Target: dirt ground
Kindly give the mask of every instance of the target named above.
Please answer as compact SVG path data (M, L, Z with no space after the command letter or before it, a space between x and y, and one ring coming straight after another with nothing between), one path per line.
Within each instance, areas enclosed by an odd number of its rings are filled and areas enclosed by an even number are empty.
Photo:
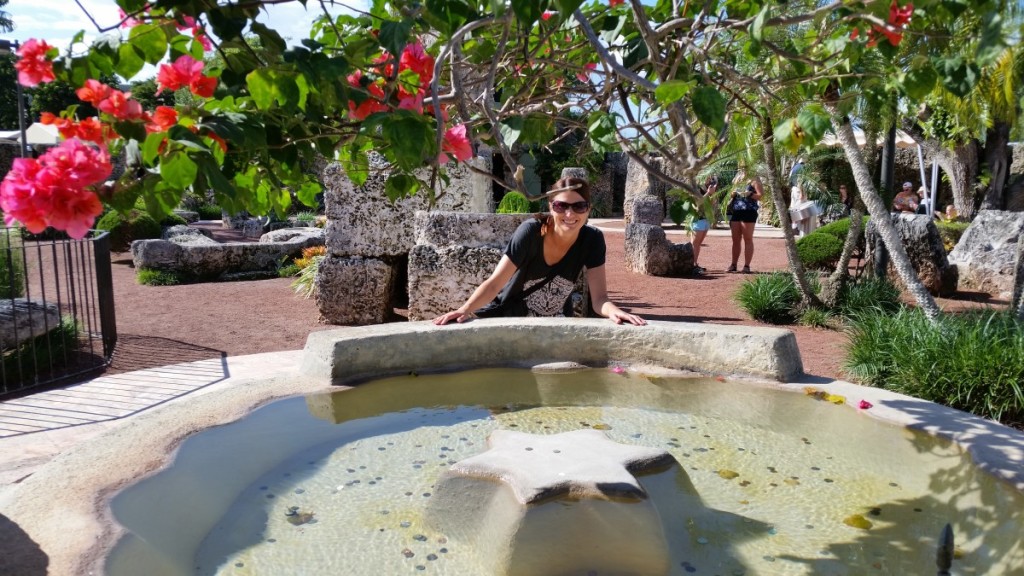
M224 283L207 283L177 286L142 286L137 283L129 254L115 254L112 258L119 339L109 374L187 361L303 348L308 333L333 327L322 324L314 301L296 296L290 287L291 279L275 279ZM709 271L705 276L693 278L666 278L646 276L628 271L624 264L623 232L606 230L608 287L611 298L625 308L648 319L708 323L757 325L734 303L733 296L740 283L751 276L724 272L730 261L730 238L713 233L705 239L699 263ZM798 342L805 372L818 377L840 378L846 337L838 331L792 326ZM787 268L783 239L757 238L752 266L755 273ZM950 310L978 304L959 300L940 300L940 306ZM223 241L239 239L232 231L213 228L218 239ZM965 299L986 300L982 295L963 294ZM676 242L687 241L674 233L670 238Z

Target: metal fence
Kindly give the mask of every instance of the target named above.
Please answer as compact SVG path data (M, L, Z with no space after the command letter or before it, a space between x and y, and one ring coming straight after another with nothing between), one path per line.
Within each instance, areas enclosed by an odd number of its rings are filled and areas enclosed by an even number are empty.
M80 241L52 235L34 236L26 234L23 229L0 227L0 347L3 351L0 369L0 395L7 395L38 386L57 384L100 369L109 364L117 339L108 233L94 231Z

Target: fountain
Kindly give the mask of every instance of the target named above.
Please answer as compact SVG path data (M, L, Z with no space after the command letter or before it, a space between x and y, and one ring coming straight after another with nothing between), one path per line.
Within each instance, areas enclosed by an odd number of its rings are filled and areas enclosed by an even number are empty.
M317 332L307 342L302 376L271 377L158 411L55 462L19 486L15 505L0 508L44 548L57 572L80 573L92 568L118 574L325 572L374 574L424 571L453 574L631 573L818 574L859 572L926 573L933 568L937 538L945 522L953 522L958 548L956 564L983 573L1020 565L1024 440L1019 433L933 404L847 383L802 381L792 333L772 329L657 323L645 328L616 326L605 321L489 320L442 328L417 323ZM582 445L592 452L597 444L613 466L558 468L560 459ZM39 493L50 486L79 492L71 505ZM564 360L597 367L541 366L539 370L474 369L483 366L531 367ZM120 464L100 474L70 474L67 470L114 461ZM350 390L328 391L324 386L382 379ZM160 455L158 447L179 447L172 466ZM239 419L254 406L299 393L306 395L270 403ZM861 398L875 406L859 413L854 407ZM890 425L928 429L940 438ZM518 477L532 459L535 474Z

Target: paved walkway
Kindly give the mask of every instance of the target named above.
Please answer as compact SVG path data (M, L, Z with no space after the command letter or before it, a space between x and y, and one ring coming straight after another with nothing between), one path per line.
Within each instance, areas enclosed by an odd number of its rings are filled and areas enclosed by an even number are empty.
M619 232L623 232L625 227L622 218L590 218L589 223L601 230ZM662 225L667 236L678 242L686 242L677 237L688 237L690 232L682 227L677 226L669 220L665 220ZM755 227L755 238L784 238L782 230L765 224L757 223ZM708 232L708 236L730 236L731 232L727 222L721 222L718 228L713 228Z
M161 405L213 391L253 377L267 377L294 371L300 362L302 351L291 351L219 358L100 377L83 383L37 393L0 402L0 492L7 486L18 482L71 446L122 425L126 420Z

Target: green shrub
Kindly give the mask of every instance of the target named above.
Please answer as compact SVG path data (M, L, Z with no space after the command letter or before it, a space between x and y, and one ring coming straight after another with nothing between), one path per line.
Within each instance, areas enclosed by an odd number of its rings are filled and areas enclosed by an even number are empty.
M873 312L892 313L898 311L902 306L900 298L900 289L886 278L882 277L864 277L846 284L839 296L838 309L843 316L852 318L866 312Z
M186 220L180 216L174 213L172 213L165 216L160 220L159 224L163 227L169 227L179 225L186 225L188 224Z
M24 256L21 239L17 229L9 229L5 232L0 232L0 298L7 300L24 296L26 280Z
M828 269L833 267L837 264L842 253L843 241L829 234L815 232L798 239L796 243L797 254L804 266L816 269Z
M142 285L159 286L166 286L177 285L187 283L187 279L183 276L173 272L143 268L138 270L137 275L137 282Z
M289 263L282 266L278 268L278 276L283 278L295 276L300 273L302 269L297 265L293 263Z
M850 343L844 371L858 381L942 404L1010 425L1022 426L1024 420L1024 324L1008 311L987 310L943 315L935 326L917 309L904 308L895 314L878 312L859 316L849 332Z
M958 242L969 225L969 223L957 221L940 220L935 222L942 242L947 253L951 252Z
M824 310L820 308L808 308L801 313L798 322L800 325L813 327L826 328L833 328L836 324L836 317L834 313L828 310Z
M220 206L209 204L201 204L196 207L196 211L200 219L205 220L220 220L223 216L223 212Z
M513 190L506 193L501 200L496 210L497 213L504 214L518 214L536 212L539 207L532 203L522 193Z
M110 231L110 249L114 252L126 252L130 247L133 240L160 238L162 229L159 223L143 210L132 209L125 213L114 211L108 213L99 220L96 225L96 229Z
M799 302L800 296L792 275L786 272L774 272L769 274L762 274L742 284L735 295L735 299L744 310L755 320L772 324L790 324L795 320L794 308Z

